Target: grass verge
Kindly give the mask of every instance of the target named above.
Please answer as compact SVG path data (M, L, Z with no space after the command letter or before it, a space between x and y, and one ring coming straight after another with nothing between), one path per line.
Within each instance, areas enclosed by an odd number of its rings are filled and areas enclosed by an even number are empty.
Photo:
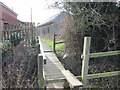
M45 39L42 38L41 41L45 43L49 46L53 48L53 41ZM57 44L56 46L56 50L59 50L64 48L64 43L60 43L62 44ZM58 42L59 42L59 41L58 40Z

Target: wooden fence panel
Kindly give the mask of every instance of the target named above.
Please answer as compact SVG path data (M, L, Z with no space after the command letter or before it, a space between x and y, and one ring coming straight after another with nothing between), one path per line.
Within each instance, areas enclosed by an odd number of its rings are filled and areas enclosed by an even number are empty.
M10 40L11 39L11 35L15 34L14 35L14 39L17 40L18 38L22 38L27 42L27 46L30 40L31 39L35 39L34 36L35 38L35 33L34 32L35 28L35 24L33 23L27 23L29 24L24 24L12 25L8 25L4 26L4 28L2 32L2 41L4 42L6 40Z

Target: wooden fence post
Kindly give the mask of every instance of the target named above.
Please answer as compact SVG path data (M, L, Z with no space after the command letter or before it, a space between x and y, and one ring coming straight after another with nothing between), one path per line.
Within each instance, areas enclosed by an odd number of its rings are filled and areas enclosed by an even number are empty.
M40 44L37 44L37 53L40 54L41 53L40 48Z
M36 36L36 42L39 43L40 43L39 40L38 36L37 38Z
M55 40L56 42L56 35L54 35L53 42L53 52L56 53L55 44L56 44Z
M87 87L87 80L88 76L87 78L88 73L88 69L89 59L90 49L91 37L85 37L84 40L83 55L82 66L82 73L81 74L83 83L83 87Z
M38 54L38 80L39 88L42 88L42 90L45 86L45 80L43 68L43 56L40 54Z

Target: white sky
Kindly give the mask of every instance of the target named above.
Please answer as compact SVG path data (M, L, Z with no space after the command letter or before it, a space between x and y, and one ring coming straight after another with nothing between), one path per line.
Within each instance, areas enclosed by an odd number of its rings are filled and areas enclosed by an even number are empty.
M0 0L2 2L10 8L12 9L13 7L13 9L18 15L18 19L22 21L29 22L31 21L31 6L32 8L32 21L38 23L38 22L42 23L43 22L47 19L56 14L60 12L60 10L51 8L48 8L48 4L49 6L52 2L53 3L54 0L53 1L51 0Z

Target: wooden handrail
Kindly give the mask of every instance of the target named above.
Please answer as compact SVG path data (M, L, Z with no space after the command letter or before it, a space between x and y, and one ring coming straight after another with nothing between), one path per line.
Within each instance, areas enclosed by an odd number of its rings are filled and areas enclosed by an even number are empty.
M116 51L103 52L95 53L90 53L90 44L91 38L89 37L85 37L84 46L82 58L83 59L82 64L82 72L81 76L77 76L71 75L71 74L70 72L65 70L63 71L61 71L65 77L66 78L62 78L57 80L47 80L46 83L47 84L62 82L66 82L66 79L69 84L70 84L71 88L82 86L82 84L79 83L79 81L75 81L78 79L81 81L82 79L83 86L84 87L88 86L87 85L87 80L90 79L96 78L107 77L120 75L120 71L107 72L103 73L89 74L88 73L89 58L93 58L107 56L116 55L120 54L120 50ZM44 56L44 52L42 46L40 46L41 54L42 55ZM41 42L38 43L41 45L42 45ZM75 78L73 79L71 81L71 78ZM40 41L40 37L39 36L39 41ZM75 80L76 77L77 79ZM75 82L72 82L73 81Z
M91 79L104 77L108 77L120 75L120 71L115 71L111 72L107 72L103 73L89 74L87 76L88 78L86 79ZM45 83L50 84L58 82L65 82L65 78L61 78L57 80L52 80L52 79L47 81L47 82ZM75 77L81 81L82 80L81 77L83 76L77 76Z
M94 58L107 56L118 55L120 55L120 50L116 51L112 51L104 52L92 53L90 54L90 58ZM81 55L81 58L83 58L83 55Z
M41 41L39 36L38 35L39 44L38 42L39 46L40 52L43 56L44 64L46 64L46 58L42 45Z
M91 38L89 37L85 37L84 40L84 41L83 55L81 55L82 60L83 58L82 63L82 68L81 77L83 82L83 86L86 87L87 85L87 79L89 79L103 77L111 76L120 75L120 71L112 72L104 73L100 73L96 74L88 75L88 71L89 59L91 58L95 58L99 57L108 56L116 55L120 54L120 50L116 51L102 52L94 53L90 53L90 46Z
M43 55L42 54L38 54L38 80L39 88L44 88L46 84L46 80L43 66Z
M46 81L45 74L44 70L43 65L46 64L46 57L44 53L44 52L41 41L40 42L40 38L38 35L37 39L38 39L37 43L38 43L37 47L38 51L38 78L39 88L44 88L46 85Z

